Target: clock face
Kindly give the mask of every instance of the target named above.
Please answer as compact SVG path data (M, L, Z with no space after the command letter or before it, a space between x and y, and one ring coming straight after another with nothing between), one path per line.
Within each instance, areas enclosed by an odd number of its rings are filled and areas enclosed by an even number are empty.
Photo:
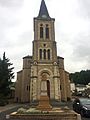
M47 16L46 15L42 15L43 18L47 18Z

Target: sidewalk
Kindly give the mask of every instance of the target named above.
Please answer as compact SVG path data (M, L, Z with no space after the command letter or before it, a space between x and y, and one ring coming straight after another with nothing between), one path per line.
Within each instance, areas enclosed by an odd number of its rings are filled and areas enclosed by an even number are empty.
M11 109L20 105L21 104L14 103L13 104L9 104L4 106L0 106L0 113L7 110Z

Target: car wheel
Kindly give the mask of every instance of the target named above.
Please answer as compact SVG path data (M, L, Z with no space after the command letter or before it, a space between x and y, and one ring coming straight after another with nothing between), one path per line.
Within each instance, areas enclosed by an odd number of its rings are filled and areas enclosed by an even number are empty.
M81 115L83 118L84 114L84 111L82 109L81 111Z

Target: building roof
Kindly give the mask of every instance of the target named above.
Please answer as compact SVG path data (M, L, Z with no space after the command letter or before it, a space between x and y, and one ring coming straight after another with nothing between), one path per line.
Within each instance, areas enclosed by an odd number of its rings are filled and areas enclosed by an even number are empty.
M40 9L39 12L38 18L46 18L44 19L49 18L50 18L47 7L44 0L42 0L41 3Z
M86 87L86 85L81 84L77 84L76 87Z
M16 73L21 73L23 71L21 70Z
M63 57L57 56L58 59L65 59Z
M32 56L28 56L30 55L23 57L23 59L30 58L32 59Z

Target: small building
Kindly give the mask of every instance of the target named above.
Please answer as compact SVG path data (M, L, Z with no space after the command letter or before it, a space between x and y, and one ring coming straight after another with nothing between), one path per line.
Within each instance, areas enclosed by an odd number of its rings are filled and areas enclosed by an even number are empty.
M86 85L78 84L77 83L76 88L77 92L81 92L85 91L86 87Z

